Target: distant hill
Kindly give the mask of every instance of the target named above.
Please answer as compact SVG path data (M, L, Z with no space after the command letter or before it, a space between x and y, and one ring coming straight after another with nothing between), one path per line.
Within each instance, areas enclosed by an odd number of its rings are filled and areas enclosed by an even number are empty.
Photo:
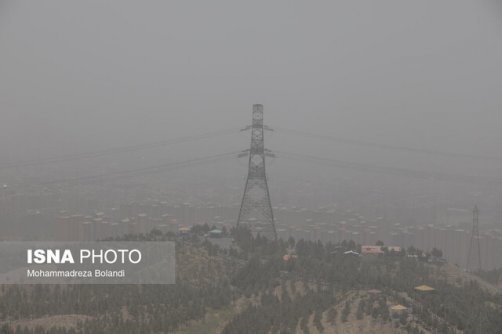
M254 236L246 229L234 229L227 242L214 242L206 236L208 226L196 226L188 233L178 235L156 231L146 235L130 235L122 239L136 240L176 241L177 259L177 285L128 285L106 286L93 285L57 286L2 286L0 298L0 333L25 334L175 333L188 334L209 333L242 334L279 333L480 333L502 333L502 297L500 288L480 278L463 272L454 266L431 260L431 255L413 248L399 252L360 256L360 246L349 240L338 244L289 239L272 242L260 236ZM420 285L426 285L428 289L415 289Z

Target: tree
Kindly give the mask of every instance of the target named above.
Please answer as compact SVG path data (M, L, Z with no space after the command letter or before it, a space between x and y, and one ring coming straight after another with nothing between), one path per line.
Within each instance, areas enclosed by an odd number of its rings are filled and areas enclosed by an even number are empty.
M434 248L433 248L431 252L431 255L436 258L442 258L443 254L443 253L440 249Z
M345 304L343 311L342 309L342 314L341 318L342 322L347 322L348 318L349 315L351 310L350 303L348 300Z
M365 305L365 300L363 299L359 302L357 311L356 316L357 319L360 320L362 319L364 315Z
M335 307L331 307L328 311L327 316L327 320L333 325L335 324L337 315L337 312Z

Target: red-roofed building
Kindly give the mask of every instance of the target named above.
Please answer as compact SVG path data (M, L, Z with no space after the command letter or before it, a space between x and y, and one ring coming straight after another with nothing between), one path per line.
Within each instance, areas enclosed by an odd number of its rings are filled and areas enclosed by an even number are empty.
M361 247L361 253L364 255L375 255L384 254L384 250L382 249L386 248L389 252L401 252L401 247L397 246L386 246L368 245L364 245L362 246Z
M364 244L361 248L361 253L364 255L377 255L382 254L384 253L381 246L365 245Z

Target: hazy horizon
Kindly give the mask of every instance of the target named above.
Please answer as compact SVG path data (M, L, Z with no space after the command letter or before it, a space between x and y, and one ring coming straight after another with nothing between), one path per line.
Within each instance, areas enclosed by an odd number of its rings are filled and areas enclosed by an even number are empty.
M279 152L289 152L374 166L492 178L499 185L501 163L502 81L502 50L500 5L495 1L442 1L401 2L387 1L350 1L306 3L298 1L237 3L226 1L189 3L185 2L133 2L2 1L0 7L0 105L1 109L0 144L2 166L21 162L194 136L223 129L235 129L235 135L86 161L3 171L4 183L36 176L43 179L91 175L109 170L123 170L243 150L249 146L249 134L237 134L237 130L250 123L252 103L265 105L265 122L278 130L266 135L266 146L280 153L267 169L275 195L304 182L313 182L320 187L336 184L340 178L349 178L363 190L385 189L399 198L402 191L412 198L423 195L429 181L411 181L412 188L399 178L387 177L290 161ZM247 170L243 161L193 170L183 180L193 190L204 180L239 190ZM469 184L459 186L447 182L437 184L432 192L446 200L463 195L462 206L476 198L495 210L500 187L480 187ZM291 134L290 129L377 145L373 147ZM385 148L392 146L472 156L465 158ZM168 183L172 178L163 174L158 180ZM461 205L454 201L443 205Z

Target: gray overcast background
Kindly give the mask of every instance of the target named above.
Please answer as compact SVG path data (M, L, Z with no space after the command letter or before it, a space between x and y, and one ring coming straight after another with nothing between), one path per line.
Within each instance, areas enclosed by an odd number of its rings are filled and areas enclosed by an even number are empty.
M466 142L477 137L498 136L502 108L502 9L496 1L451 0L385 1L2 1L0 8L0 146L13 160L36 154L70 152L178 136L240 125L249 122L251 103L264 103L267 123L325 133L337 133L356 138L367 131L383 141L403 140L394 136L408 135L417 119L430 118L418 126L430 125L436 120L461 128ZM454 125L447 122L437 113L471 113ZM492 129L470 128L472 119L475 124L493 125ZM491 119L483 124L480 117ZM498 144L486 150L501 148ZM416 135L427 129L419 128Z
M172 138L245 125L250 122L251 104L264 103L266 122L271 125L387 144L501 157L502 87L502 6L495 0L337 1L0 1L0 161L4 163L82 152ZM273 148L391 166L406 162L412 167L446 170L478 175L487 172L499 178L501 163L444 161L436 157L404 156L397 153L342 147L331 144L281 137L280 131L270 137ZM249 138L247 134L236 139L192 147L187 151L192 158L208 152L214 154L247 147ZM244 177L245 166L237 172Z

